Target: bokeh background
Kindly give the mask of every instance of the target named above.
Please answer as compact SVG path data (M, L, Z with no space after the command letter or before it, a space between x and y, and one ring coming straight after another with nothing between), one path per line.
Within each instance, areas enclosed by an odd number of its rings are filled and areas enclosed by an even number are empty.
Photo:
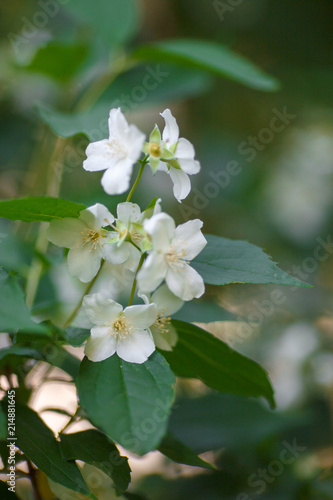
M89 111L106 117L111 106L120 102L129 119L149 135L156 121L163 126L158 113L169 107L178 119L182 135L193 142L203 169L192 180L193 191L181 206L173 199L170 179L163 174L152 179L148 170L135 198L143 205L156 195L163 197L164 207L180 223L197 216L204 221L205 232L235 239L245 239L265 249L283 269L314 286L306 289L290 289L276 286L234 285L206 290L209 299L221 308L211 319L207 308L207 328L239 351L259 361L268 371L276 392L277 409L273 412L257 402L211 393L198 382L179 383L177 405L170 424L172 431L205 458L214 461L219 470L212 471L173 465L156 452L145 459L143 466L133 457L134 490L145 499L242 500L253 498L284 500L333 498L332 466L333 462L332 425L333 393L333 195L333 4L328 0L240 0L212 1L190 0L144 0L131 3L119 1L110 25L108 44L100 42L98 25L106 32L96 4L91 13L95 23L82 22L79 10L69 2L52 3L46 25L36 28L36 12L44 12L40 2L14 0L0 5L1 46L0 107L0 195L2 199L30 195L57 195L88 204L99 201L113 207L119 199L111 200L102 192L98 174L86 174L81 167L88 138L81 134L70 139L58 138L42 119L50 108L60 113ZM120 70L126 54L139 45L174 38L195 38L223 43L255 63L280 81L280 89L275 92L260 91L200 70L151 60L127 70L110 83L113 72ZM49 248L34 311L45 318L64 315L62 300L70 307L79 292L79 284L66 282L62 252ZM0 264L14 268L24 276L31 261L37 228L0 222ZM157 88L139 93L146 71L160 71ZM95 81L97 105L91 101ZM52 42L66 49L52 48ZM64 127L59 114L57 124Z

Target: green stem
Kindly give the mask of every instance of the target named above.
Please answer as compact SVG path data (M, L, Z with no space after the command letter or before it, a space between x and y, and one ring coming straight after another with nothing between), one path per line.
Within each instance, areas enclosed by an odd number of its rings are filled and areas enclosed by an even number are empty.
M140 162L141 164L139 172L135 181L127 197L126 202L129 202L140 180L143 173L145 167L148 162L148 156L147 156L142 160Z
M136 288L137 282L137 275L142 266L146 256L145 254L142 254L138 265L133 283L131 293L129 300L128 306L130 306L132 304Z
M91 282L88 284L81 298L81 299L65 323L63 327L64 328L68 327L72 322L76 316L82 305L84 297L89 293L96 281L99 276L105 262L104 259L101 264L101 266L98 272Z

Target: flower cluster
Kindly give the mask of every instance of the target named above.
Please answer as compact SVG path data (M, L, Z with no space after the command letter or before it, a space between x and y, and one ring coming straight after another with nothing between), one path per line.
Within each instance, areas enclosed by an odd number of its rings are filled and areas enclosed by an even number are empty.
M166 123L162 134L156 124L149 138L149 142L145 142L145 135L135 126L129 124L119 108L110 110L109 123L109 139L89 144L83 166L86 171L105 171L102 177L102 185L107 194L122 194L129 190L133 170L136 163L140 164L140 170L126 201L118 204L116 217L104 206L98 203L82 211L78 218L68 218L52 221L47 233L50 241L58 246L68 248L67 263L70 274L88 284L89 291L97 278L104 262L121 266L132 274L132 287L128 305L125 309L103 290L83 296L82 307L91 325L91 333L85 348L85 354L92 361L102 361L116 353L123 360L135 363L144 363L157 347L163 350L171 350L177 342L177 334L171 323L171 316L181 308L184 302L201 296L205 289L203 280L190 263L202 250L207 243L201 231L203 223L197 219L176 226L172 217L162 211L161 200L155 198L143 212L137 204L129 201L146 165L149 164L154 175L160 171L167 172L171 177L175 197L180 203L189 193L191 188L189 176L200 171L200 163L196 161L194 148L188 140L179 137L179 128L169 109L160 114ZM145 304L132 305L135 293Z

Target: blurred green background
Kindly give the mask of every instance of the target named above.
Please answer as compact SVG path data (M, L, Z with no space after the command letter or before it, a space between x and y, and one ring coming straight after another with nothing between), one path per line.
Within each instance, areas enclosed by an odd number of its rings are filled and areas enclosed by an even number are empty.
M158 473L146 468L144 477L138 475L133 487L146 499L190 498L196 500L263 498L272 500L333 499L332 467L333 463L332 424L333 392L333 233L333 3L328 0L245 0L241 1L159 0L92 2L14 0L0 5L1 46L0 107L0 195L2 199L30 195L55 195L89 204L99 201L113 208L121 197L110 200L100 187L99 174L84 174L82 163L88 138L81 134L68 139L57 138L43 119L65 135L81 129L94 141L106 136L105 119L111 106L121 105L128 118L149 135L156 121L162 125L159 113L169 106L178 121L182 135L192 141L202 166L200 174L191 178L193 191L181 206L173 199L170 179L163 174L152 179L148 170L134 200L145 206L155 195L163 197L163 207L180 223L197 216L204 221L205 232L249 241L264 248L286 270L314 286L310 289L290 289L274 286L230 285L222 289L208 288L208 298L221 306L221 320L207 327L237 350L259 361L269 372L275 389L278 409L272 413L257 402L210 393L198 383L181 383L178 389L178 401L169 426L173 432L205 458L215 461L218 470L214 472L178 467L166 462ZM219 42L252 61L281 82L277 92L261 91L201 69L150 56L135 65L135 58L125 57L143 44L177 38L188 38ZM3 221L0 226L0 263L25 274L32 257L36 228L8 225ZM37 296L36 311L48 311L57 297L57 286L46 271ZM49 253L46 268L63 257L53 248ZM147 73L151 75L150 88L145 85Z

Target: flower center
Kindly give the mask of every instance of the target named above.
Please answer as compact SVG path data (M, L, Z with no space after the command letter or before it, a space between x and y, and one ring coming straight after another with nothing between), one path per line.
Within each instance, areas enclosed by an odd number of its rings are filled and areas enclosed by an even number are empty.
M126 156L127 152L123 146L119 141L118 139L113 139L106 142L109 148L107 152L113 157L123 158Z
M123 340L128 336L126 335L131 335L133 331L133 325L127 322L124 316L120 315L114 322L111 326L109 330L110 335L114 336L121 340Z
M150 143L148 149L149 154L152 156L156 157L160 157L161 155L161 148L159 144L155 143Z
M85 228L81 233L81 241L79 241L77 246L82 248L87 245L91 244L91 247L89 251L96 250L97 246L98 246L101 235L99 231L93 229L87 228Z
M169 266L175 269L180 270L184 270L185 266L185 261L184 259L186 255L184 248L179 249L181 250L175 249L172 245L169 250L166 254L166 259Z
M153 326L156 330L158 330L160 334L165 334L169 332L168 326L169 326L171 321L171 317L166 314L168 308L166 307L159 310L157 319Z

